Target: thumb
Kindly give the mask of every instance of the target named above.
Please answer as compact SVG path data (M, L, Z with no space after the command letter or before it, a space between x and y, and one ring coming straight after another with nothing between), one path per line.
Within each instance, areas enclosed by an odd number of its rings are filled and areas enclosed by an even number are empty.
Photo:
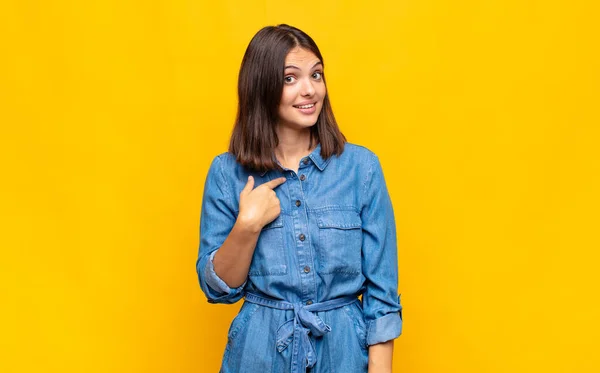
M254 180L253 176L249 175L247 183L242 190L242 193L246 194L253 190L254 184Z

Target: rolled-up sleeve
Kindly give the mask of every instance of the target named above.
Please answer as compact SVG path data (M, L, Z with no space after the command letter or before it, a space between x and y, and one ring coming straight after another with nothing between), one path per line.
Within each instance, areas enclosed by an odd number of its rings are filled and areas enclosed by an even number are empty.
M362 252L362 261L363 274L366 278L365 289L363 296L363 306L364 314L367 325L367 346L388 341L396 338L402 334L402 308L398 291L398 272L396 230L393 208L388 192L380 162L377 156L373 154L368 173L363 183L363 199L361 215L363 233Z
M210 303L235 303L244 296L245 283L236 288L231 288L214 272L213 260L214 256L229 234L235 224L236 218L232 195L223 173L220 156L216 156L213 160L207 175L204 187L200 220L200 239L199 252L196 267L201 288Z

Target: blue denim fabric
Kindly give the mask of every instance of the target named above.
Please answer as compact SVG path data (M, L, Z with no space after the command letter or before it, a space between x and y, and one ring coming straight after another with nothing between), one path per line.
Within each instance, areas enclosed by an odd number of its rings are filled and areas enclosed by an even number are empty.
M289 169L261 173L251 172L237 163L231 153L224 153L214 158L206 179L201 212L199 257L196 264L201 288L210 303L234 303L249 294L230 327L220 372L305 372L308 366L311 373L338 372L367 372L368 346L397 338L402 332L402 308L397 290L398 275L395 218L380 162L376 155L365 147L347 142L343 155L322 159L319 146L300 162L297 174ZM281 203L281 215L263 228L258 240L246 282L238 288L231 288L215 274L212 262L215 254L228 235L238 216L239 196L249 176L254 175L256 187L263 183L284 175L288 181L274 189ZM344 297L343 305L332 309L320 307ZM250 301L255 295L269 300L260 302ZM363 300L346 301L361 294Z

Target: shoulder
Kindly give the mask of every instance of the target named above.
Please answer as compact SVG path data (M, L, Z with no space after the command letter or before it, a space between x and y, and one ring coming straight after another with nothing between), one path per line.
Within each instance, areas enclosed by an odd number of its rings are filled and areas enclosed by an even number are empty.
M216 160L221 163L227 164L232 163L237 163L235 157L232 153L228 152L224 152L215 156L213 162Z
M224 153L217 154L212 160L210 167L211 171L217 171L225 173L234 169L238 167L241 167L237 162L234 155L228 152L222 152Z
M240 173L242 166L237 163L233 154L227 152L223 152L214 156L213 157L207 172L206 181L207 184L221 191L221 193L227 197L233 198L235 196L234 189L236 176Z
M347 142L344 146L344 151L342 155L346 154L346 157L350 160L358 162L365 165L372 165L373 163L378 161L378 156L371 150L365 146L353 143Z
M344 153L347 151L352 154L355 154L360 156L369 157L376 157L376 154L371 150L365 146L358 144L347 142L346 141L344 149Z
M365 146L346 142L344 152L348 151L347 159L354 164L356 164L356 173L360 177L363 188L366 188L375 181L383 177L383 172L379 157L375 152Z
M241 166L237 163L232 153L224 152L213 157L208 170L207 176L208 178L216 180L217 183L223 183L226 189L230 183L228 179L231 175L236 173L237 168Z

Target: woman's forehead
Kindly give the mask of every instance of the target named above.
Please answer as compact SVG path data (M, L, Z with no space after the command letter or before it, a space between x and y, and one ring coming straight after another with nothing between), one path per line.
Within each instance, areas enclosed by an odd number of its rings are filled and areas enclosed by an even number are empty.
M292 65L299 67L307 67L311 68L317 63L321 61L314 53L309 50L299 47L295 47L288 53L286 57L285 62L286 67Z

